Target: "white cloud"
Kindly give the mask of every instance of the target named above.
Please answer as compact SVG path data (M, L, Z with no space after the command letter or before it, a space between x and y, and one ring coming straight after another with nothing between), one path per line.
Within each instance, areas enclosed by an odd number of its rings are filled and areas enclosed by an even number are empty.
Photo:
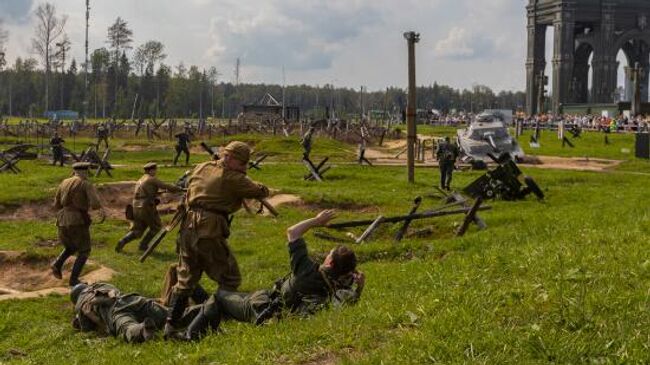
M473 34L465 28L457 27L453 27L449 32L446 38L439 41L435 46L435 51L438 56L445 58L461 60L462 59L470 59L487 55L481 51L486 51L486 45L489 46L489 42L485 39L481 39L475 34Z
M436 81L458 87L468 87L476 83L489 85L496 89L524 88L525 31L525 0L492 0L479 3L474 0L185 0L92 0L91 5L90 49L105 47L106 29L119 16L127 20L134 31L134 47L154 38L166 44L167 63L175 65L181 62L205 68L216 66L222 73L221 79L232 80L235 58L241 57L243 82L282 83L282 66L286 68L287 83L323 84L333 82L337 85L357 88L363 84L371 89L406 85L406 41L402 38L403 31L414 30L421 34L421 40L416 49L418 65L418 84L431 84ZM29 40L33 34L33 20L26 16L33 7L32 0L0 0L0 9L11 2L19 7L12 12L23 14L21 22L9 22L10 39L7 46L9 63L17 56L29 56ZM83 59L85 9L81 0L55 0L59 13L69 15L67 30L72 41L72 56L78 60Z

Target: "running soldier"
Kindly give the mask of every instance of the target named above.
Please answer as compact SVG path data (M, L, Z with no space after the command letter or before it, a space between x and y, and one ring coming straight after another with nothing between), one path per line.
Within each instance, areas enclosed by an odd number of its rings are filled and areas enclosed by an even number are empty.
M133 217L130 230L118 243L115 248L115 252L121 252L125 245L131 241L140 238L148 228L147 233L141 241L139 247L139 251L146 251L151 240L162 228L162 223L156 207L160 201L158 197L159 190L165 190L172 193L181 192L182 189L174 185L164 183L156 177L157 171L157 164L152 162L144 165L144 175L136 182L132 208Z
M173 165L176 166L181 153L185 153L185 163L186 167L189 163L190 155L189 143L190 145L191 136L187 130L177 134L175 136L177 139L177 144L175 145L175 149L176 153L174 158Z
M59 240L65 249L51 266L52 275L58 279L62 279L62 267L66 260L73 254L77 254L69 280L69 285L73 286L79 283L79 277L91 251L90 227L91 221L88 210L99 210L101 219L105 219L105 212L101 205L96 189L88 179L88 170L90 165L87 161L73 164L74 176L64 180L57 189L54 206L57 211L56 222Z

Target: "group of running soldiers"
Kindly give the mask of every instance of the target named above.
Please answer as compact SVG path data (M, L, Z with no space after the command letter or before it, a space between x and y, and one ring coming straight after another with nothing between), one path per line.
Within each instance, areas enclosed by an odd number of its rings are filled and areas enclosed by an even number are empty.
M188 165L191 156L190 149L190 143L193 135L192 130L187 124L182 132L175 134L175 137L177 141L175 147L175 154L173 160L173 164L175 167L182 152L185 156L185 165ZM61 167L64 165L65 161L64 145L65 141L56 131L50 140L50 146L52 153L52 165L59 163ZM97 140L94 146L98 151L102 143L103 143L105 149L109 149L109 136L110 132L108 126L102 123L98 125L95 135Z
M247 144L235 141L225 147L220 160L215 159L198 165L190 172L185 188L163 183L155 176L158 168L155 163L145 164L143 177L136 183L132 205L131 228L114 249L120 253L129 241L139 238L149 229L139 247L143 251L162 226L156 207L158 191L185 192L184 203L180 206L182 217L177 241L178 263L171 266L166 274L162 301L133 294L123 294L114 286L105 283L85 284L78 279L91 250L89 210L98 209L102 220L105 214L96 190L88 178L89 163L73 163L74 176L63 181L57 190L55 199L59 240L65 249L51 266L52 275L61 279L63 263L73 254L77 255L70 277L71 297L75 307L74 327L81 330L94 330L120 337L130 342L141 342L154 338L156 331L163 329L166 339L197 340L211 329L216 330L223 318L259 324L285 313L310 314L330 304L337 305L357 302L365 284L365 275L355 269L357 262L355 252L344 246L338 246L331 250L322 263L315 262L309 256L303 236L311 228L327 224L335 215L330 209L286 229L291 272L270 288L249 293L238 292L241 276L238 264L228 242L233 214L240 209L245 199L264 199L270 194L267 187L248 178L246 174L251 151ZM219 285L216 292L210 295L198 284L203 272Z

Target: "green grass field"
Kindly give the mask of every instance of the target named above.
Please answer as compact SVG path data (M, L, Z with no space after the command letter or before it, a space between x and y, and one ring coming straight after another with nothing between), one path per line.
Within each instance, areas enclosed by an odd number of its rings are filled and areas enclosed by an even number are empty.
M223 323L224 334L210 335L199 343L188 344L158 340L142 345L127 345L120 340L91 333L77 333L71 328L72 306L67 297L53 296L41 299L0 302L0 363L53 364L141 364L164 363L187 364L420 364L425 363L526 364L562 363L567 364L647 364L650 360L650 253L649 163L620 152L621 148L633 148L633 136L611 135L611 145L600 144L602 135L584 135L574 149L564 149L549 133L542 136L540 155L583 156L627 159L618 169L603 173L560 171L528 168L523 172L534 177L548 196L546 201L490 202L493 210L481 213L489 228L483 232L472 227L466 236L457 239L453 234L461 218L454 217L416 222L411 229L433 227L433 236L407 239L395 245L391 238L399 226L387 226L379 230L370 242L355 247L368 281L360 304L340 310L327 310L307 319L290 318L261 327L231 322ZM415 185L407 184L405 167L362 167L347 163L354 158L354 147L318 138L311 154L317 157L332 155L335 166L322 184L302 181L304 172L297 140L252 136L237 137L256 143L257 150L272 154L260 171L251 171L251 177L283 192L299 194L306 202L305 206L281 207L278 219L237 213L230 242L244 275L242 290L265 288L289 270L284 228L327 207L340 207L340 219L363 218L407 213L416 195L424 195L423 209L440 204L432 194L439 175L436 169L417 169ZM165 268L175 260L173 237L166 239L155 256L143 264L137 263L136 242L127 246L125 255L114 254L113 245L129 227L122 221L110 221L92 228L94 247L90 258L119 272L112 282L125 292L134 292L153 297L159 295ZM0 174L0 204L50 199L58 182L70 173L35 160L20 163L26 172L20 175ZM53 257L60 249L36 246L39 240L57 238L53 220L33 222L0 221L0 250L25 250L36 255ZM138 178L140 165L150 159L169 164L172 144L161 143L148 151L124 152L125 141L115 141L114 164L122 165L111 180L102 176L97 183ZM312 255L321 258L334 245L311 234L306 235ZM478 176L480 172L455 173L453 186L460 188ZM172 182L185 168L162 168L160 177ZM195 155L191 162L203 161L207 155ZM215 289L214 283L204 278L205 287ZM449 133L432 129L428 134ZM527 135L522 141L527 152Z

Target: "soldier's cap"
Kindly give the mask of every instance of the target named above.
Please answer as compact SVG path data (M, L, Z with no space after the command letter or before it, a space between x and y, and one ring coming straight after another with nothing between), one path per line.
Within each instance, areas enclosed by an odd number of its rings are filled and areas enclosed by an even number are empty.
M145 171L152 169L156 169L157 167L157 163L153 162L148 162L150 163L145 164L143 168L144 168Z
M77 162L72 165L73 170L87 170L92 167L92 164L88 162Z
M226 151L230 154L236 159L244 163L248 162L250 158L251 153L251 149L246 143L238 141L233 141L227 145L224 149Z

